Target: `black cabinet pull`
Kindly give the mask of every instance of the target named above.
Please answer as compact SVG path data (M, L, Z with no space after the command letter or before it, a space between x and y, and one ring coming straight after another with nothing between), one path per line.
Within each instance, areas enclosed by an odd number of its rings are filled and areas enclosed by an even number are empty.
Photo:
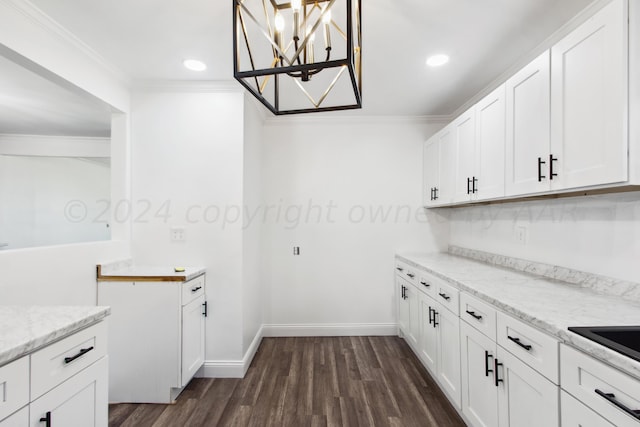
M439 296L446 300L447 301L449 301L451 297L447 295L444 293L439 293Z
M598 389L593 390L599 395L628 414L635 418L640 420L640 410L632 409L623 404L615 399L615 394L611 393L605 393Z
M554 158L552 154L550 154L549 159L549 168L550 180L554 180L552 179L557 176L557 173L554 173L553 170L553 162L559 160L556 158Z
M432 319L432 314L434 310L429 306L429 324L432 324L433 320Z
M407 273L407 276L413 279L415 276L415 275L411 273Z
M434 200L437 200L439 196L438 195L439 190L436 186L434 189Z
M191 291L195 293L196 292L201 289L202 289L202 286L198 286L196 287L191 289Z
M439 324L436 317L439 313L434 309L433 310L433 325L434 329Z
M431 201L436 200L436 189L437 188L433 187L431 189Z
M474 176L472 179L472 193L474 193L474 194L478 192L476 185L476 184L478 181L478 179Z
M467 194L470 194L471 192L471 187L470 189L471 183L471 178L467 178Z
M208 317L208 305L206 300L202 305L203 307L203 313L202 313L204 317Z
M90 347L81 349L76 355L69 357L65 357L64 360L65 364L68 364L72 362L87 353L93 350L95 348L92 346Z
M405 298L404 297L405 288L402 284L401 287L401 297L404 301Z
M497 388L499 385L499 383L504 381L504 380L499 378L499 373L498 368L499 366L503 366L503 364L499 362L497 358L495 358L494 361L494 384Z
M489 368L490 364L489 363L489 358L493 358L493 356L487 351L485 351L485 376L488 377L489 375L489 373L494 372L494 370Z
M530 351L532 347L531 345L523 344L520 340L520 338L516 338L509 336L507 338L515 343L521 347L528 351Z
M420 281L420 284L426 287L430 287L431 285L425 281Z
M51 427L51 413L50 411L46 413L45 417L40 418L39 421L39 422L43 422L47 423L44 425L47 427Z
M405 270L404 269L400 267L396 267L397 270L401 272Z
M543 176L542 173L542 165L546 164L546 162L541 159L543 158L539 157L538 158L538 182L539 182L543 181L541 180L547 177L545 176Z
M474 311L470 311L466 310L467 315L468 314L477 320L481 320L482 318L482 316L480 315L476 315Z

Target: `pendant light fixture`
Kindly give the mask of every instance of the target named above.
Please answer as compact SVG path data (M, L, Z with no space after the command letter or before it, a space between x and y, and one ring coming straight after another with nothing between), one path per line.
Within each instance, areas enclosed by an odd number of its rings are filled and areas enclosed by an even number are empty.
M233 43L234 65L234 76L243 86L275 115L353 109L362 108L361 47L361 0L234 0L234 38Z

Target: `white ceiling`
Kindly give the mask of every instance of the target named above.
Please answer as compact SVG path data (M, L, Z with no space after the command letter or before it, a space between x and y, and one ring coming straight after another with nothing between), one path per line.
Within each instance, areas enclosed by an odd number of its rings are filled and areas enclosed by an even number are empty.
M378 115L449 115L527 54L580 10L590 4L588 0L362 0L363 30L363 109L359 114ZM135 80L232 80L232 0L81 0L31 0L34 4ZM445 51L452 57L449 65L429 70L424 63L427 55ZM182 67L182 60L191 57L203 59L210 67L203 73L190 72Z

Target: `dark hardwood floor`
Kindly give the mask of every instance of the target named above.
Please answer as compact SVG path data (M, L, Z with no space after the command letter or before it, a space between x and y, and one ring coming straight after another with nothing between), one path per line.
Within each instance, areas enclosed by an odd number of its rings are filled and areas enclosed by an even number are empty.
M264 338L256 355L244 379L194 379L182 393L174 405L131 404L111 405L109 409L109 427L178 426L196 427L201 426L385 426L456 427L465 425L405 342L397 337L310 337L306 338Z

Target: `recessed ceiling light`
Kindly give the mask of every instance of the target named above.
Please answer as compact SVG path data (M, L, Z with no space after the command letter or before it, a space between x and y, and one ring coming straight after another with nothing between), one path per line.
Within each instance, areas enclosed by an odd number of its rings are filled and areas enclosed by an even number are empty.
M449 56L444 54L439 54L431 56L426 60L426 64L431 67L436 67L441 66L449 62Z
M206 64L201 61L193 59L188 59L183 61L183 65L188 69L194 71L203 71L207 68Z

